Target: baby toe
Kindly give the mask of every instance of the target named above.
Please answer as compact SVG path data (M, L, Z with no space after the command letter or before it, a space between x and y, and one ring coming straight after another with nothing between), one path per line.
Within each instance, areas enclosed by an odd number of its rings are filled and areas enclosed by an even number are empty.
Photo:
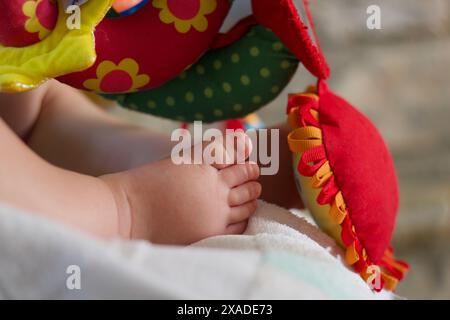
M258 165L254 163L247 163L241 164L231 166L220 171L221 177L226 184L231 188L241 185L249 181L257 180L260 174L260 170Z
M255 200L260 196L262 189L261 185L255 181L251 181L246 183L232 189L229 194L228 202L231 207L241 205L253 200Z
M204 160L206 163L211 165L220 170L235 164L244 164L246 160L252 152L252 143L250 138L244 132L236 131L234 133L225 135L225 137L212 143L205 145Z
M247 228L248 222L247 220L241 222L229 225L226 230L226 234L235 235L243 234Z
M230 221L231 225L243 222L243 221L247 221L250 217L250 216L254 214L257 208L257 203L256 199L246 203L242 205L234 207L231 208L230 215Z

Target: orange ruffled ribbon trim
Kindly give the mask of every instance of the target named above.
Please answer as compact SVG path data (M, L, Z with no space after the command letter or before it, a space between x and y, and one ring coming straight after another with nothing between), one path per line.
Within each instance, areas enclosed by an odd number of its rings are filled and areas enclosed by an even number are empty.
M382 259L377 265L371 262L365 250L357 236L355 227L350 218L344 198L335 181L332 169L327 159L326 153L319 121L319 98L314 87L309 87L306 93L290 95L288 103L288 121L293 130L288 136L289 147L292 152L302 154L297 169L302 176L311 177L312 188L321 189L316 201L321 205L330 205L329 216L335 223L341 226L341 239L346 249L345 261L357 271L366 282L371 281L373 289L377 291L384 289L393 291L400 280L401 281L410 267L404 262L395 260L391 246L386 250ZM376 286L376 277L373 272L379 272L381 276L378 288Z

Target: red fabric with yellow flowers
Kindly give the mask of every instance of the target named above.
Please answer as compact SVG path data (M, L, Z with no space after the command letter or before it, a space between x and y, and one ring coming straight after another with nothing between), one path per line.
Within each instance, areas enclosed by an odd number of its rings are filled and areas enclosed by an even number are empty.
M230 9L229 0L152 0L133 15L110 19L104 19L97 27L95 32L97 59L92 67L82 72L74 73L60 78L60 80L75 87L99 92L114 93L139 91L158 87L180 74L185 69L192 64L208 50L219 30Z
M2 27L0 29L0 44L9 47L25 47L36 43L45 38L55 26L58 14L57 5L50 0L10 0L6 1L0 1L0 19Z

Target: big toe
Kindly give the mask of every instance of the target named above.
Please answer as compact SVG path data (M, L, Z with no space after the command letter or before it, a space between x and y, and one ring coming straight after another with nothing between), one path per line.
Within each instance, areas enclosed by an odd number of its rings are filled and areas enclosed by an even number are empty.
M219 173L222 179L226 184L229 188L233 188L243 184L247 182L257 180L260 175L260 168L256 163L248 162L244 164L239 164L230 166L223 169Z
M252 142L249 136L242 131L238 130L226 135L220 139L216 139L214 142L204 145L204 161L218 169L223 169L235 164L245 164L245 163L252 151Z

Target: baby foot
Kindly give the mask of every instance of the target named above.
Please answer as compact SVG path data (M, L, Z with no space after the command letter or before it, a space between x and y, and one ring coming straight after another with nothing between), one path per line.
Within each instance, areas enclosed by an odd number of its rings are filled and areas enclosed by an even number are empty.
M136 239L145 239L154 243L171 244L190 244L208 237L227 234L240 234L245 231L249 217L256 211L257 204L256 199L260 196L261 187L257 180L259 176L259 166L253 163L236 164L237 154L245 154L246 160L251 152L251 141L245 134L241 133L235 137L241 143L235 143L234 152L229 152L225 143L219 141L215 142L217 149L222 151L231 158L231 162L206 164L189 164L175 165L170 158L125 172L101 177L112 189L116 199L121 229L119 233L123 236Z

